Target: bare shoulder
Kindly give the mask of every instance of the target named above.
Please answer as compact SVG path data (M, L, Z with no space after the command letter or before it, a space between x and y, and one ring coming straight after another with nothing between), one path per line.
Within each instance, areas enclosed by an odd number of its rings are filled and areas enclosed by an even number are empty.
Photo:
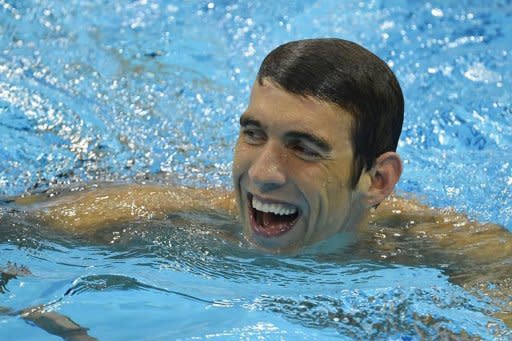
M371 223L379 228L379 234L387 241L381 244L394 252L400 248L414 248L404 252L407 256L412 254L422 256L418 261L423 264L443 268L452 281L479 295L482 294L492 299L501 310L496 316L503 320L508 326L512 326L512 312L509 299L512 295L512 233L503 226L491 223L481 223L453 209L438 209L427 206L414 199L408 199L392 196L386 200L372 213Z
M470 218L466 215L450 208L437 209L421 203L415 199L407 199L396 196L392 196L387 199L373 212L372 216L375 221L396 225L405 226L411 233L420 234L429 234L431 238L437 239L444 244L448 244L452 247L464 246L470 243L474 243L478 242L480 246L478 252L485 255L484 241L494 239L494 242L499 244L506 253L510 254L512 251L512 234L507 229L500 225L492 223L482 223ZM450 239L446 238L449 233Z
M173 186L138 184L125 184L121 185L95 186L83 190L50 197L42 196L28 196L16 199L16 204L21 208L27 210L32 216L41 221L57 228L79 232L93 231L113 224L142 219L162 218L173 212L180 211L212 211L228 215L235 215L235 202L232 192L216 189L202 189Z
M466 270L473 269L476 276L483 280L484 273L480 270L485 269L495 277L509 278L512 270L512 233L502 226L494 223L481 223L453 209L438 209L422 204L418 201L392 196L383 202L372 215L373 221L380 226L389 226L401 228L401 232L411 238L424 240L426 245L448 259L467 264ZM475 279L465 278L464 282Z
M425 218L439 215L439 212L437 212L432 208L426 205L421 203L418 199L401 197L397 195L391 195L382 202L374 212L375 216L385 218L399 215L403 219L410 217L416 216L425 217Z
M386 199L372 214L374 220L379 221L395 221L403 224L408 223L408 227L415 227L414 230L422 230L432 232L440 232L448 230L455 232L463 232L467 234L483 235L488 232L494 233L499 231L504 236L512 236L510 232L502 226L494 223L482 223L470 218L465 214L458 212L452 208L442 208L442 209L431 207L422 203L419 200L404 198L394 195Z

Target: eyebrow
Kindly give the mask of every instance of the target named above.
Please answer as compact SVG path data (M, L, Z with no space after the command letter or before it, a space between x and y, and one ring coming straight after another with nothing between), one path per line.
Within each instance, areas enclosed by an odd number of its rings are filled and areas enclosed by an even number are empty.
M332 147L330 143L325 139L314 134L302 131L290 131L285 134L286 139L296 139L305 140L317 146L322 152L327 153L332 152ZM260 128L266 128L259 120L255 119L246 113L240 117L240 126L245 127L251 125Z
M247 114L243 114L240 118L240 126L243 127L251 125L261 128L263 128L263 125L257 120L253 118L249 115Z
M321 151L325 153L329 153L332 149L331 145L324 139L318 136L306 132L298 131L290 131L285 134L285 136L289 139L296 139L305 140L312 144L316 145Z

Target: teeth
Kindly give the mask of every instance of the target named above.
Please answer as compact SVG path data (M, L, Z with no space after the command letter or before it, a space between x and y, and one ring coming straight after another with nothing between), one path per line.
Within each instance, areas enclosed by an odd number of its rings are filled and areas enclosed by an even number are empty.
M290 215L296 213L297 209L297 208L291 205L280 204L276 203L268 204L269 203L264 203L256 198L253 197L252 201L252 205L256 210L264 212L269 212L278 215Z

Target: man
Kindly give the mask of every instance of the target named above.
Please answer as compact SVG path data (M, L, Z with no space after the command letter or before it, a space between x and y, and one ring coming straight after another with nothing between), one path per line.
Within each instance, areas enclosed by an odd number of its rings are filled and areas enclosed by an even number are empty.
M286 43L273 50L263 61L252 90L249 105L240 118L240 133L236 144L233 167L234 193L216 190L150 185L119 185L105 186L48 199L33 195L17 199L18 208L25 210L30 216L55 228L84 234L137 219L165 218L169 213L180 211L213 212L241 221L244 237L260 249L276 253L296 252L303 248L337 236L340 247L357 242L363 236L375 230L370 227L401 226L408 235L427 239L444 249L465 248L457 252L477 261L510 258L512 251L512 235L500 226L490 224L480 225L452 212L440 212L407 200L395 197L385 200L392 192L402 172L402 164L396 149L403 121L404 101L398 81L385 63L372 53L355 43L339 39L312 39ZM448 240L438 234L451 235Z
M392 192L401 174L402 166L399 156L395 152L402 125L404 105L401 89L391 70L376 56L354 43L335 39L321 39L293 42L280 46L265 58L253 87L249 106L240 119L241 129L235 152L233 176L237 202L246 237L263 247L272 250L291 250L323 240L343 231L354 231L365 221L371 208L377 205Z
M450 258L463 265L451 269L454 281L461 283L480 283L490 271L494 276L491 280L510 280L510 260L512 256L512 235L499 226L476 224L461 216L450 212L439 212L400 198L385 200L392 192L402 172L402 163L396 149L403 121L404 101L398 81L385 63L373 54L355 43L338 39L315 39L290 42L275 49L263 61L252 90L248 107L240 119L240 132L235 151L233 169L234 193L206 189L170 188L153 185L131 185L102 187L45 200L32 196L18 199L17 204L38 220L54 227L77 233L90 233L98 229L136 219L163 218L172 211L192 211L221 213L240 220L245 238L264 251L279 253L297 252L303 248L329 239L340 243L339 248L356 243L378 227L380 235L389 236L387 243L366 243L366 249L397 250L392 235L405 233L410 239L427 240L423 245L445 263ZM501 319L510 323L510 312L504 311ZM438 260L433 257L430 263L437 265ZM414 262L408 258L400 261Z
M396 150L402 124L404 106L402 93L397 80L386 64L372 53L354 43L338 39L315 39L287 43L272 51L263 62L252 91L249 106L240 119L240 135L236 145L233 170L234 195L204 190L159 188L155 186L130 186L101 189L40 204L37 208L39 217L56 226L77 231L91 230L138 217L163 216L170 211L187 209L225 211L232 214L235 210L233 198L235 198L245 237L259 247L272 252L294 251L304 246L316 243L340 232L352 232L365 223L371 208L376 206L393 191L402 171L402 164Z

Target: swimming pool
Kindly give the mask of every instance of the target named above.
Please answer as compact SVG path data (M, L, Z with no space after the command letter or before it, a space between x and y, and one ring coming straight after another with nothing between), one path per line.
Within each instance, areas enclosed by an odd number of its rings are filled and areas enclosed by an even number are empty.
M231 155L239 116L247 102L250 85L263 56L280 42L307 37L336 36L362 43L390 64L402 84L406 101L406 115L399 150L405 162L405 171L398 191L422 197L426 203L439 207L451 206L479 220L497 222L512 231L512 102L510 93L512 74L512 2L495 0L483 6L477 1L422 2L288 1L284 2L206 1L175 2L153 1L70 1L65 7L60 1L0 1L0 172L0 194L9 196L96 181L173 181L198 186L230 186ZM59 235L12 216L2 221L0 240L0 268L11 261L27 266L32 274L0 283L1 306L15 310L42 304L73 319L99 339L296 339L361 338L413 339L450 334L506 338L511 332L492 314L498 309L484 297L476 297L449 282L442 269L396 264L361 257L343 261L329 254L304 254L294 257L267 256L226 242L208 227L225 228L226 222L215 216L176 215L163 222L136 223L98 235L95 241ZM0 339L56 339L16 316L0 315Z

